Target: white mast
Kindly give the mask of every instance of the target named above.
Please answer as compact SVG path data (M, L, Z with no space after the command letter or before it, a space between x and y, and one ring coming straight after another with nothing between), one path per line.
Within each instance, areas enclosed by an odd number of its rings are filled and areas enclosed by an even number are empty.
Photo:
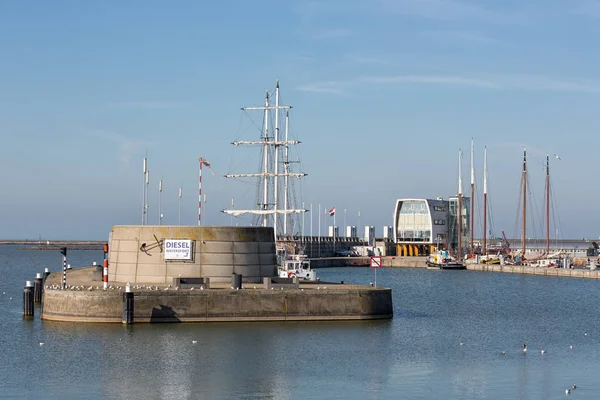
M146 184L147 164L147 157L144 157L143 162L143 176L144 174L143 183L143 195L142 214L142 225L145 225L146 204Z
M274 188L273 209L276 211L273 215L273 223L275 234L275 242L277 239L277 221L278 199L278 184L279 178L278 174L279 154L279 144L274 145L275 150L274 159ZM279 114L279 83L277 79L275 94L276 101L275 104L275 125L274 140L276 144L279 139L279 124L278 120Z
M457 259L460 260L462 255L461 250L462 252L462 195L463 197L462 188L462 159L463 155L462 153L462 149L459 150L458 181L458 210L457 214L458 240Z
M236 146L243 145L258 145L263 147L263 164L260 173L225 174L225 177L234 178L254 177L263 179L262 192L263 204L259 204L259 209L249 210L223 210L223 212L233 216L238 216L244 214L252 214L262 216L262 226L269 226L269 216L273 215L273 225L275 237L277 240L277 214L283 214L284 235L287 235L287 215L307 212L304 208L298 209L288 207L289 199L289 177L298 178L305 176L305 173L289 173L288 145L297 145L300 141L288 139L289 129L289 110L293 106L281 106L279 99L279 83L277 82L275 97L275 105L271 106L269 102L269 94L267 90L265 105L257 107L243 107L242 111L253 110L259 110L264 111L264 135L260 141L236 141L231 144ZM286 127L285 140L279 140L279 121L278 112L281 108L286 110ZM274 137L270 138L268 134L269 114L271 110L275 111L275 129ZM278 181L280 177L284 177L284 192L283 209L279 207ZM270 147L274 147L273 169L270 168L268 154ZM270 195L268 181L273 178L272 207L269 203ZM281 157L278 150L279 146L284 146L283 160L278 159ZM278 166L280 161L284 163L284 172L280 174Z
M179 190L178 211L178 224L181 225L181 207L182 191L182 187L180 187Z
M483 192L483 222L483 255L487 254L487 145L484 149L484 169Z
M289 161L288 156L289 146L286 144L284 147L284 175L285 173L284 180L284 210L288 210L288 181L289 165ZM286 110L285 129L285 140L287 143L289 136L288 138L289 132L289 110ZM288 217L286 212L283 217L284 217L284 224L283 228L284 232L284 236L287 236L287 223Z
M158 207L159 221L159 225L162 225L162 221L161 204L161 199L163 187L163 181L162 176L161 179L159 181L159 190Z
M470 186L471 190L470 207L470 253L473 254L474 252L474 204L475 190L474 192L475 183L474 160L474 150L473 137L471 140L471 154L470 152L471 160L471 179Z
M264 172L263 179L264 186L263 189L263 209L266 210L268 209L268 158L269 143L268 129L269 103L269 94L267 89L265 98L264 133L264 147L263 174ZM268 222L268 214L263 214L263 226L266 227Z

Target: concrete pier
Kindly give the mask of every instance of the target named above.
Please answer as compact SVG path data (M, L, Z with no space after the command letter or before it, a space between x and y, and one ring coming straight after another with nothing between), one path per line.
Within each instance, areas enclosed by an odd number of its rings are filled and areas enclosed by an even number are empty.
M389 319L393 317L393 309L391 289L329 283L324 282L292 284L287 287L279 285L266 289L264 283L244 282L241 290L230 289L231 282L214 284L211 280L210 289L176 289L167 285L132 285L131 289L135 296L135 306L133 318L134 323L175 322L261 321L340 320ZM42 320L53 321L123 323L123 295L126 285L122 282L112 282L109 290L104 290L92 279L94 267L68 270L69 290L59 290L60 274L56 273L50 275L47 281L49 288L44 291Z

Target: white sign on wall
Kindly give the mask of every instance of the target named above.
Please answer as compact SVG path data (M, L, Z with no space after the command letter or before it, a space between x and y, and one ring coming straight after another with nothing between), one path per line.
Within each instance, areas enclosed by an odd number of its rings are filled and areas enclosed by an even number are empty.
M186 239L164 239L164 260L192 260L192 240Z

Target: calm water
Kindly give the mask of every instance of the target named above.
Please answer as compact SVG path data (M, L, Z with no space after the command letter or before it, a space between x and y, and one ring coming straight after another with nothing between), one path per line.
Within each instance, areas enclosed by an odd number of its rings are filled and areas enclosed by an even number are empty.
M59 252L21 251L9 246L0 246L0 398L80 399L113 398L153 399L399 399L556 399L565 397L565 388L575 384L579 387L568 396L579 399L600 399L600 361L599 282L591 280L529 276L462 271L434 271L418 269L383 269L378 271L378 284L393 288L395 318L390 321L360 322L201 324L138 325L127 327L120 325L75 324L40 322L38 311L34 320L25 322L21 316L23 283L45 267L58 272L62 261ZM320 279L365 284L374 280L370 268L319 269ZM75 267L102 260L102 251L69 253L69 262ZM525 357L520 349L528 343L529 351Z

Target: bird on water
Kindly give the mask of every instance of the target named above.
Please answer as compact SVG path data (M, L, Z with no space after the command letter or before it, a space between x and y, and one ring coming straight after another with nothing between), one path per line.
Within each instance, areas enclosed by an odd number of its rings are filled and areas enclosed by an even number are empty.
M526 354L527 352L527 344L524 344L523 347L523 354Z

